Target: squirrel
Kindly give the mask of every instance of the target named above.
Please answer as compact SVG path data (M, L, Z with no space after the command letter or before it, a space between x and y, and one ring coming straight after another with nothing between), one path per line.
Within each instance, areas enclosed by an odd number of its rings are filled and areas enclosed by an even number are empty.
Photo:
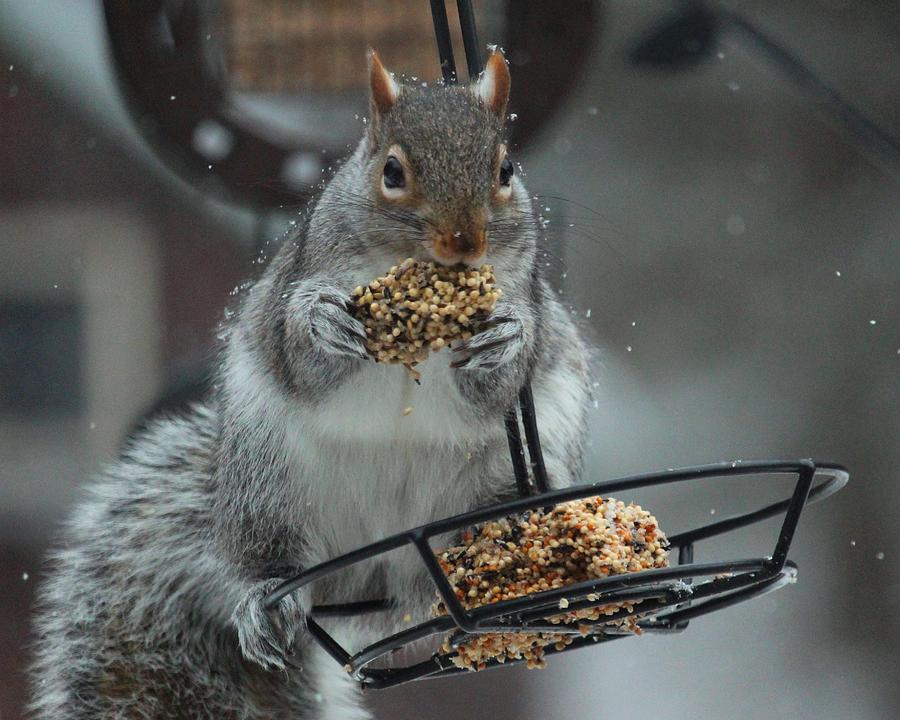
M589 351L575 324L548 284L540 257L541 232L529 196L506 151L505 124L511 76L501 50L493 51L482 74L467 85L405 84L386 70L373 50L369 54L370 110L364 136L285 239L261 277L241 298L238 312L223 325L227 334L210 396L181 413L155 418L130 439L72 514L50 559L35 611L31 714L42 720L150 718L365 720L360 688L303 629L311 605L390 597L418 621L428 618L435 590L419 557L404 551L346 570L339 583L317 583L267 611L263 599L284 577L404 529L516 496L503 418L526 379L531 381L551 486L569 485L581 469L589 394ZM374 362L366 351L364 325L348 311L350 294L403 257L475 267L489 261L504 292L482 331L421 363L420 386L403 367ZM355 650L397 629L383 614L342 621L337 640Z

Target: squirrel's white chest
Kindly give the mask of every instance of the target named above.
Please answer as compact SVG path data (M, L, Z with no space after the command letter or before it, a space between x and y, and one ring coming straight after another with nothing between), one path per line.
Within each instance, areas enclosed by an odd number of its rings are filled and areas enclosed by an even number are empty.
M442 443L466 443L474 433L464 419L465 406L453 382L450 351L442 351L431 356L417 367L421 375L418 385L403 366L369 363L339 388L313 412L316 434L332 440L387 442L402 440Z
M465 407L453 382L450 352L439 352L420 365L421 379L418 385L403 367L372 364L356 373L324 403L309 411L302 424L291 434L290 451L311 512L316 516L310 524L316 529L309 545L313 561L320 561L403 530L469 509L479 488L460 480L466 465L473 462L487 440L482 430L460 411Z

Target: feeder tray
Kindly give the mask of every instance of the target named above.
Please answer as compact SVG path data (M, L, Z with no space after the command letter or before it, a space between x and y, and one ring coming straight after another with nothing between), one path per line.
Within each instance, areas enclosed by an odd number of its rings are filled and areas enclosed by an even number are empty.
M848 472L839 465L810 460L729 462L640 475L550 491L541 450L531 388L527 381L519 394L518 404L528 452L527 463L516 407L506 413L505 424L519 499L486 507L407 530L309 568L275 588L266 598L266 608L274 608L283 598L310 583L405 546L414 546L448 614L436 617L386 637L351 655L317 622L320 618L353 616L393 609L394 604L388 599L312 607L306 628L316 642L365 688L380 689L412 681L468 672L451 661L456 652L437 652L428 659L402 667L370 667L377 661L427 637L452 633L449 647L456 648L475 635L486 633L545 633L577 635L562 650L551 644L543 650L547 656L629 636L606 624L630 613L625 608L594 621L581 620L571 625L552 623L549 618L560 616L560 599L567 599L566 613L617 604L641 602L633 611L641 632L676 633L685 630L691 620L775 590L795 580L798 566L786 558L801 514L806 505L834 494L848 482ZM782 501L669 536L670 550L677 550L677 565L590 580L466 610L458 600L434 553L431 538L468 529L477 524L533 509L598 495L608 497L617 492L703 479L758 476L763 474L796 477L791 495ZM780 515L784 516L771 556L694 564L694 544ZM444 81L450 85L457 79L444 0L430 0ZM457 0L469 75L474 78L481 70L474 20L469 0ZM489 661L485 667L509 666L522 660Z
M641 602L635 610L641 632L674 633L687 629L690 620L778 589L796 579L797 565L786 558L804 506L832 495L847 483L849 473L838 465L810 460L731 462L639 475L550 491L541 453L530 385L526 385L518 396L528 453L526 462L516 409L506 414L506 429L520 498L416 527L309 568L275 588L266 599L267 608L275 607L282 598L314 581L405 546L414 546L448 614L436 617L375 642L351 655L316 621L324 617L351 616L392 609L390 599L313 607L306 626L313 639L365 688L381 689L416 680L468 672L452 663L454 652L436 653L431 658L405 667L377 668L369 666L397 650L427 637L452 633L451 646L456 647L474 635L484 633L550 633L579 635L563 649L548 646L544 652L549 655L628 636L605 624L629 613L625 610L573 625L551 623L550 618L560 614L559 600L568 599L567 612L626 602ZM617 492L708 478L748 477L766 474L796 477L790 497L755 510L669 536L670 551L677 549L677 565L596 579L466 610L458 600L438 562L430 541L436 536L465 530L477 524L529 510L592 496L608 496ZM694 544L780 515L784 516L771 556L704 563L693 563ZM503 663L489 661L486 667L507 666L520 661L508 660Z

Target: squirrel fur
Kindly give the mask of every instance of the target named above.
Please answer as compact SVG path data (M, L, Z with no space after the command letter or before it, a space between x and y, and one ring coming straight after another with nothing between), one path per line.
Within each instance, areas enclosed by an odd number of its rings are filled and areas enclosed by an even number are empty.
M547 468L553 487L565 486L580 474L589 390L587 349L569 315L548 286L539 257L541 237L527 191L518 176L501 175L509 75L503 55L495 51L481 77L468 86L401 85L370 55L370 116L365 136L282 246L226 327L227 338L209 399L180 415L158 418L129 440L119 457L94 481L66 525L37 598L31 713L41 720L176 718L362 720L371 716L362 708L359 689L304 631L304 616L312 605L390 596L416 621L426 620L435 592L419 558L405 550L345 571L339 582L320 582L266 612L261 600L283 577L398 531L516 495L503 418L526 378L531 379ZM345 310L351 290L407 256L442 262L491 263L504 294L484 330L453 350L434 353L421 366L421 386L401 367L374 363L364 352L362 325ZM352 652L396 629L382 614L342 621L336 638ZM393 156L403 166L402 187L388 187L385 163Z

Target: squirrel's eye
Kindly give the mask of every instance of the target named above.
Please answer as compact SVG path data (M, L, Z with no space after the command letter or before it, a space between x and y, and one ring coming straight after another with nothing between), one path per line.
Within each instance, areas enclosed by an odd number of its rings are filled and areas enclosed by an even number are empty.
M405 185L405 181L403 167L399 160L393 156L389 156L385 164L383 171L384 184L386 188L392 189L395 188L403 188Z
M505 157L500 165L499 179L501 186L509 186L512 177L514 173L514 166L507 156Z

